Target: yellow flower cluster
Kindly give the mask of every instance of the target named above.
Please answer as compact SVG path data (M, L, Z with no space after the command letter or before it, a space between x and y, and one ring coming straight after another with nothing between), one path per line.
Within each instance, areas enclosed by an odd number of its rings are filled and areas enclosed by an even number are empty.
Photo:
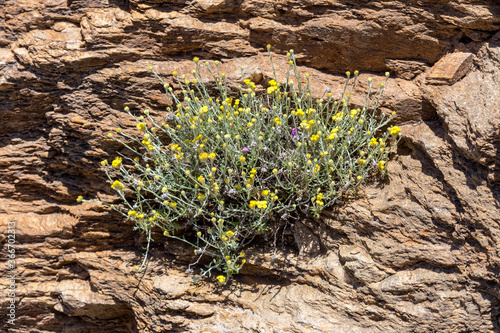
M315 134L313 135L312 135L310 139L312 142L316 142L320 137L319 135Z
M146 126L145 123L141 122L142 123L137 124L136 128L140 130L140 131L144 131L146 130Z
M316 196L316 200L315 201L318 206L323 206L324 204L323 200L324 196L322 193L318 193Z
M297 111L292 111L292 115L297 115L299 117L304 117L305 115L305 113L300 109L295 110Z
M213 152L209 154L205 152L199 154L199 159L202 161L204 161L208 159L213 160L216 158L216 154Z
M388 129L390 133L390 135L394 135L398 134L401 130L398 126L393 126Z
M122 158L120 157L116 157L112 162L112 166L116 168L119 168L121 166L122 162Z
M302 120L302 122L300 124L301 127L307 130L311 130L314 124L315 124L315 120L311 119L311 121L310 119L308 123L306 120Z
M269 83L270 87L267 88L267 92L268 94L272 94L277 90L278 90L277 84L275 80L273 80L269 81Z
M338 127L335 127L326 138L328 140L335 140L337 137L337 133L339 129Z
M117 191L124 191L122 190L126 187L120 182L121 181L115 180L113 184L112 183L111 188L115 189Z
M264 200L260 201L251 200L248 207L253 208L257 207L259 209L267 209L268 205L268 202Z

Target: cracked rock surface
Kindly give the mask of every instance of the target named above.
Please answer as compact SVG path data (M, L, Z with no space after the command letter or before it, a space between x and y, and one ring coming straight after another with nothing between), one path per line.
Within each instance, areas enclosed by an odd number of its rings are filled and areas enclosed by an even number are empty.
M282 0L191 0L0 0L0 234L2 253L6 254L8 221L16 224L17 305L15 326L0 321L0 331L10 332L362 332L500 332L500 4L496 0L412 1ZM156 79L146 70L149 65L169 81L173 70L190 73L193 55L209 61L220 60L231 86L241 82L240 67L258 84L265 84L273 75L263 48L270 42L278 68L286 63L285 50L294 49L302 70L310 72L315 96L320 96L328 88L338 95L344 82L343 71L359 69L363 74L353 95L355 104L363 101L368 76L381 81L386 70L392 73L379 108L384 112L398 112L394 123L402 128L403 139L388 166L389 178L365 185L355 199L327 210L319 220L305 219L290 227L275 249L270 242L254 244L247 250L248 263L238 276L224 288L209 280L192 286L186 265L193 259L191 249L157 236L146 271L138 274L132 267L141 262L144 239L134 231L131 223L93 203L76 204L77 195L109 201L115 198L97 164L122 148L105 136L112 128L135 126L122 110L126 104L135 109L147 109L160 118L167 102ZM440 59L453 52L472 54L465 63L442 61L441 77L461 77L455 82L428 83L425 76ZM0 279L0 317L6 319L8 280ZM9 271L3 254L0 274L6 277Z

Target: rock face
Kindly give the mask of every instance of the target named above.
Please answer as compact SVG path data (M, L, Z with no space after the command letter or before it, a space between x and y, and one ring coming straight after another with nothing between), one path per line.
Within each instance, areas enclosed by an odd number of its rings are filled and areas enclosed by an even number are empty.
M500 332L500 4L494 0L417 1L265 0L129 0L0 0L0 213L3 259L7 253L8 221L16 224L16 325L7 323L9 280L1 279L0 330L12 332L435 332ZM193 55L208 60L222 59L223 67L233 85L240 81L240 65L256 82L268 80L272 74L263 49L270 42L278 64L284 61L283 52L293 48L305 70L310 71L317 96L329 88L338 93L343 82L340 72L357 69L373 73L374 82L387 70L392 72L381 107L384 112L397 111L396 121L404 136L392 161L388 165L389 177L385 182L368 184L355 200L326 212L321 220L299 222L286 237L297 242L273 248L268 244L256 244L248 250L248 265L229 286L221 288L209 280L193 286L186 270L192 251L158 236L145 274L136 274L132 267L141 261L143 241L130 223L95 204L75 204L77 195L114 199L97 165L100 160L114 155L121 148L104 136L111 128L133 126L121 111L126 104L135 109L150 108L160 115L166 104L158 83L146 70L149 64L169 80L172 69L189 74ZM460 61L432 72L451 79L436 85L425 77L438 60L453 52L471 53L468 64ZM2 278L11 273L5 262L0 268ZM367 88L361 83L354 94L359 97Z

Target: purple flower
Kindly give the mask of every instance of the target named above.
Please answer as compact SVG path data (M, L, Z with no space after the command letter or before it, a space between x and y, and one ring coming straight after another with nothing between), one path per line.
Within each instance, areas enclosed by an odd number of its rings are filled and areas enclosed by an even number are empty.
M296 136L297 134L296 128L292 128L291 134L292 136Z
M245 152L249 152L249 149L247 147L243 147L242 151Z

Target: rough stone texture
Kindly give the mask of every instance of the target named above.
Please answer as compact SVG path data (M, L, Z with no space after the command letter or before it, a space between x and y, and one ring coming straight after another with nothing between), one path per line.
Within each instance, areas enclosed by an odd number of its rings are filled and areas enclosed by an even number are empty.
M456 0L448 1L243 0L184 1L178 0L0 0L0 212L2 248L2 278L8 273L5 265L7 222L14 221L17 226L17 320L14 328L5 323L7 279L0 280L0 330L14 332L426 332L498 332L500 311L500 88L500 6L497 1ZM255 244L247 251L249 263L235 280L224 289L209 281L193 286L186 270L192 250L158 236L145 274L135 274L132 267L140 262L144 240L133 231L133 226L95 204L78 205L73 201L80 194L109 201L114 198L96 164L122 148L104 136L111 128L133 126L121 111L126 103L136 110L148 107L159 117L166 104L158 83L145 69L150 64L170 81L172 70L189 73L194 55L207 60L223 59L223 68L232 84L242 81L240 65L255 82L265 82L272 75L263 48L271 42L278 67L284 62L283 52L293 47L304 70L311 73L316 96L329 87L337 94L343 82L341 72L357 69L381 81L385 70L392 72L381 107L384 112L398 112L396 121L405 136L389 166L389 179L367 185L355 200L326 212L321 220L306 220L289 229L276 249L267 243ZM425 75L440 58L455 51L474 53L473 69L453 85L427 86ZM368 75L363 73L353 103L362 101Z
M453 84L465 76L471 68L473 63L473 54L466 52L457 52L448 54L439 60L429 71L426 76L427 83L434 84Z

